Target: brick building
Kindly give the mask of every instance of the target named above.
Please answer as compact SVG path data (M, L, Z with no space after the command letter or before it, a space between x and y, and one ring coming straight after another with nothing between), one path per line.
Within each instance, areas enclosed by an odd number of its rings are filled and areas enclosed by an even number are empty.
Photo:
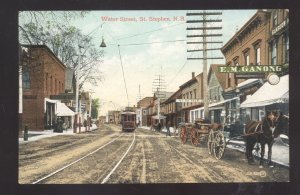
M23 99L23 120L22 124L28 126L30 130L43 130L46 126L50 127L54 125L55 121L55 113L54 115L55 107L55 102L50 99L50 95L55 95L64 92L65 84L65 71L66 67L54 54L46 45L23 45L22 47L29 57L27 61L22 63L22 77Z

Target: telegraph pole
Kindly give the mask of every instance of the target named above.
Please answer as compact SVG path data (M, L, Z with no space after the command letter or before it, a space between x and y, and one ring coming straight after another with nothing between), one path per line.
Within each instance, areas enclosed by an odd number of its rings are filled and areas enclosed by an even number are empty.
M198 57L194 58L188 57L187 60L203 60L203 79L202 84L203 82L204 112L204 118L207 119L209 118L209 112L208 108L209 104L208 97L208 92L207 69L207 60L210 59L223 59L223 57L207 57L207 55L208 51L219 50L221 49L219 48L212 48L208 49L206 44L219 44L223 42L221 41L207 41L207 37L219 37L223 35L219 33L214 34L210 32L206 32L209 31L220 30L223 28L220 26L213 26L212 24L216 22L222 22L222 19L209 18L211 17L215 17L223 14L221 13L223 12L206 12L206 10L203 10L203 12L198 12L188 13L185 15L191 17L200 16L200 19L187 20L187 23L198 24L198 26L196 27L187 27L187 31L200 32L200 34L189 34L188 33L187 38L191 38L193 39L192 41L187 41L187 44L195 44L203 47L201 48L203 49L187 50L187 52L201 52L202 50L202 57ZM194 40L194 39L199 38L203 40Z
M165 80L164 80L162 75L160 74L161 75L157 75L157 77L153 82L153 93L156 94L157 98L157 103L158 101L157 106L158 106L157 110L157 114L158 120L160 120L159 115L160 117L160 99L166 96L160 92L165 91L166 87L165 86Z

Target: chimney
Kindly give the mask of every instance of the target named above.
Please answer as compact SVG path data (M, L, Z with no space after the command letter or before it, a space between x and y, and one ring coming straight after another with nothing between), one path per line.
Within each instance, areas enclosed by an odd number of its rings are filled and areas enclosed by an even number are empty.
M196 77L195 76L195 72L192 72L192 78Z

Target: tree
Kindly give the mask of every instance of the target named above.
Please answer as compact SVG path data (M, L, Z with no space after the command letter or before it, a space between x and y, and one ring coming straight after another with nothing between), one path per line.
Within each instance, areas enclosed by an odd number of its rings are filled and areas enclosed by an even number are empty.
M75 70L78 69L79 75L79 88L81 89L86 82L96 85L102 79L101 73L99 70L99 66L102 62L103 52L99 47L94 45L90 35L84 35L81 30L73 26L69 25L70 20L75 18L82 17L87 13L85 12L45 12L41 11L35 12L21 12L20 18L27 18L27 20L19 24L20 34L20 44L40 45L43 44L48 46L59 59L67 66Z
M95 98L97 99L92 99L91 112L91 116L93 119L97 119L98 117L98 110L100 106L99 98Z

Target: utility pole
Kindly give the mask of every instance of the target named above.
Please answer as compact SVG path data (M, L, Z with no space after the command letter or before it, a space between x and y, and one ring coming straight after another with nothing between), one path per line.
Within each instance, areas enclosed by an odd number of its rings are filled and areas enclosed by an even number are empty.
M198 24L198 26L194 27L187 27L187 31L191 31L195 32L196 31L200 32L200 34L189 34L188 33L187 38L192 38L192 41L187 41L187 44L194 44L202 46L202 48L191 50L188 49L187 52L202 52L202 57L188 57L187 60L203 60L203 79L202 84L203 82L204 112L204 118L207 119L209 118L209 112L208 107L209 103L208 99L208 95L207 66L207 60L210 59L223 59L223 57L208 57L207 55L208 51L219 50L221 49L219 48L207 48L207 44L219 44L223 42L221 41L207 41L208 36L209 37L219 37L223 35L219 33L214 34L209 31L220 30L223 28L221 26L217 26L213 25L213 23L218 22L222 22L222 19L212 18L210 17L215 17L223 14L221 13L223 12L206 12L206 10L203 10L203 12L196 12L188 13L185 15L191 17L200 16L200 19L187 20L188 25L189 24ZM195 40L195 38L199 38L203 40Z
M164 80L162 75L161 74L159 75L155 75L158 77L154 79L153 84L153 93L156 94L157 100L157 107L158 105L157 111L157 115L159 121L160 119L160 99L165 97L167 95L162 93L162 92L166 90L165 84L165 80Z

